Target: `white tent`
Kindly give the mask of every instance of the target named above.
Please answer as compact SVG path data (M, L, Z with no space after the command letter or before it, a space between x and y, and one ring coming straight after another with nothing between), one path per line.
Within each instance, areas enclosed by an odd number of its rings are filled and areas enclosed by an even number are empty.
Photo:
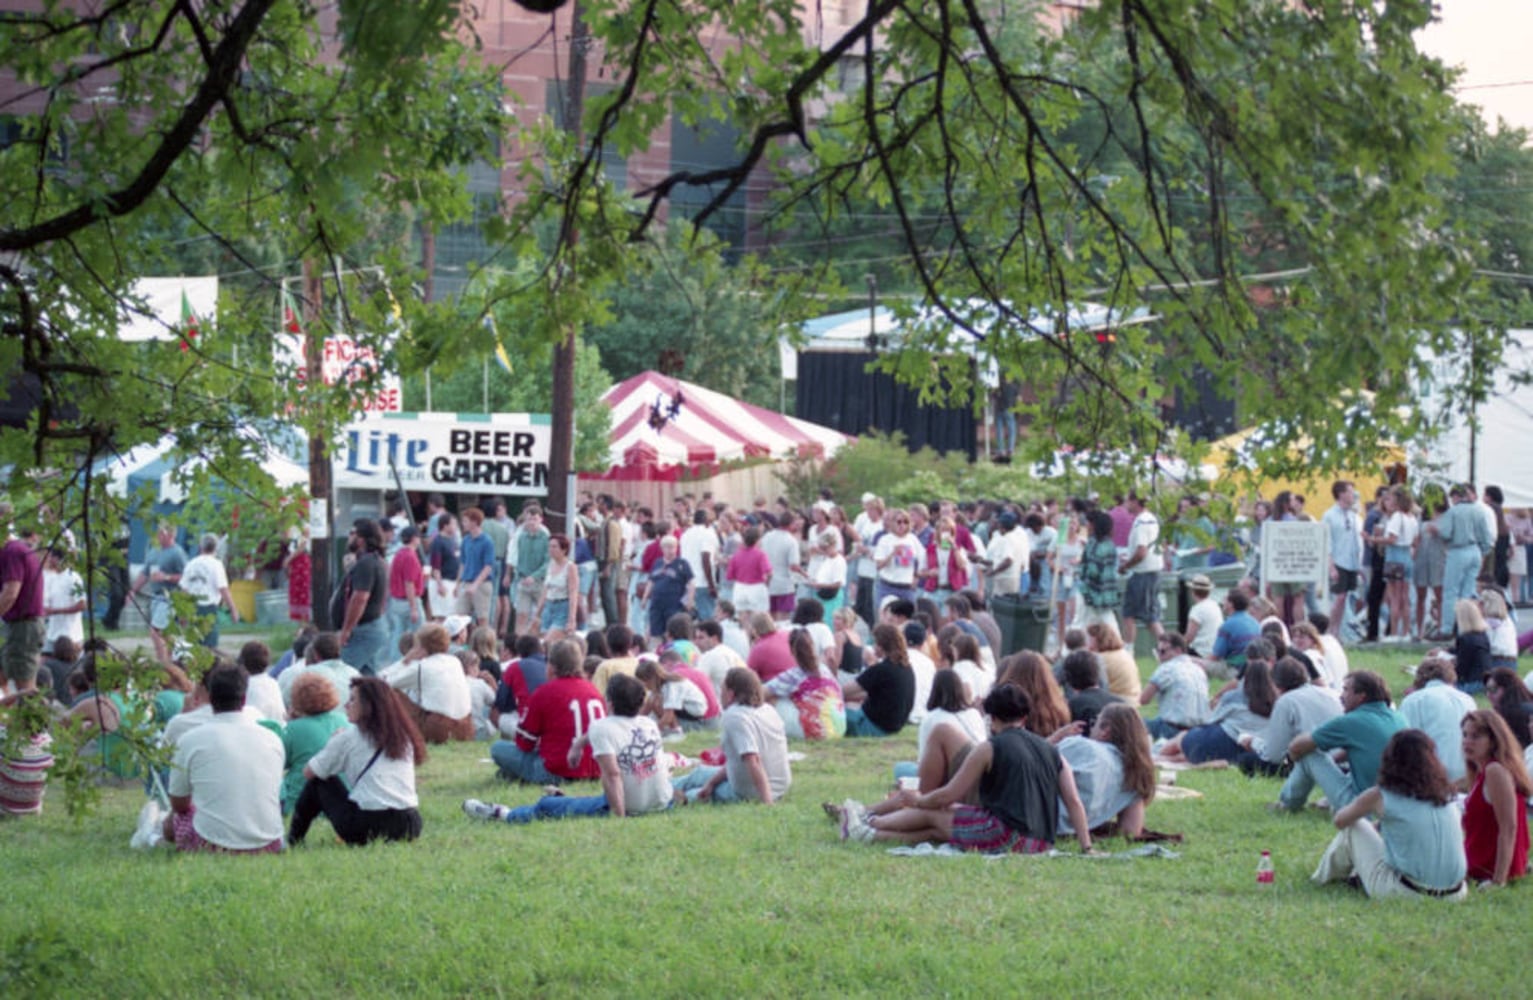
M1475 410L1473 423L1462 414L1442 413L1447 408L1436 385L1429 383L1419 387L1421 405L1444 419L1446 429L1411 456L1413 468L1426 477L1448 482L1474 481L1477 486L1494 484L1503 488L1506 508L1533 508L1533 385L1519 384L1521 376L1533 371L1533 330L1509 330L1503 358L1490 397ZM1463 365L1458 358L1435 359L1433 383L1445 384L1454 379Z

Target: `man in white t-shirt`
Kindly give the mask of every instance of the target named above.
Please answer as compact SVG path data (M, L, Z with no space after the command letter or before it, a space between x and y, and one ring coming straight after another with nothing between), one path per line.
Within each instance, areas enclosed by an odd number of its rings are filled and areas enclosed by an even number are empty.
M84 642L83 613L86 606L83 583L78 573L67 567L61 549L51 548L46 553L43 576L43 612L45 619L44 653L51 652L57 639L66 636L78 644Z
M612 713L593 721L588 732L573 740L568 755L572 768L578 767L587 743L599 768L602 794L591 796L545 796L533 805L514 807L466 799L462 809L470 817L514 823L585 816L635 816L670 809L673 799L669 757L656 722L651 717L639 715L648 694L643 684L628 674L613 674L604 693Z
M1189 582L1188 586L1194 602L1188 613L1188 623L1186 637L1187 644L1194 654L1205 659L1211 657L1218 631L1224 620L1222 608L1211 596L1213 586L1211 580L1205 574L1197 574Z
M1160 619L1158 588L1159 575L1165 561L1159 543L1160 525L1157 517L1147 509L1143 499L1131 491L1125 499L1125 508L1133 519L1127 543L1122 551L1118 568L1120 575L1126 576L1122 612L1122 638L1127 648L1133 650L1138 624L1146 624L1158 639L1164 632Z
M920 648L926 641L927 631L920 621L906 621L902 629L907 645L907 658L915 680L915 693L908 722L918 726L927 717L927 706L936 672L936 665Z
M248 675L240 667L226 664L215 667L204 679L213 711L211 720L181 737L174 756L169 786L172 813L164 823L164 839L184 851L210 850L243 853L274 852L282 850L283 827L280 800L285 754L281 739L243 714Z
M983 560L991 586L990 598L1019 596L1023 593L1022 582L1031 560L1031 548L1025 532L1019 528L1018 517L1008 509L998 516Z
M219 637L217 616L220 606L227 606L234 622L239 622L240 618L229 588L229 582L224 565L216 554L220 542L215 534L205 534L202 538L198 555L189 561L182 572L180 582L181 589L191 595L197 601L197 616L211 618L211 626L203 641L203 645L216 649Z
M746 659L724 641L723 624L717 621L700 621L695 629L694 642L700 653L696 666L698 670L705 674L712 684L715 692L722 691L724 676L734 667L746 667Z
M680 540L680 554L690 565L694 582L694 599L696 613L699 619L709 619L713 617L717 595L720 545L717 532L710 523L710 515L705 509L698 509L693 516L693 524L682 533Z

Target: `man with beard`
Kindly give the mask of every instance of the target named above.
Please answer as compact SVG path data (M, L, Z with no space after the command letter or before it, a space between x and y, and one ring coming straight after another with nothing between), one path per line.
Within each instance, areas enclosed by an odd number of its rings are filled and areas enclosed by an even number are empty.
M392 661L388 648L389 628L384 614L388 599L388 569L383 557L383 539L377 523L369 518L355 520L348 542L348 551L356 557L337 595L336 605L331 608L332 620L340 621L341 660L369 677Z

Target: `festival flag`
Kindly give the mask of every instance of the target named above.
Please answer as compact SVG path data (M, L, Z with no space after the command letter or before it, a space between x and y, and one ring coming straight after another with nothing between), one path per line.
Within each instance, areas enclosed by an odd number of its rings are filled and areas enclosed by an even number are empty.
M284 332L291 334L302 334L303 331L300 318L301 314L296 303L285 287L282 291L283 323Z
M513 365L505 348L499 337L498 330L493 314L487 313L484 320L485 325L492 337L495 347L495 355L498 362L508 374L514 374Z
M200 323L190 303L184 289L181 293L181 302L180 309L181 313L179 329L180 330L179 347L183 353L190 350L191 342L200 334Z

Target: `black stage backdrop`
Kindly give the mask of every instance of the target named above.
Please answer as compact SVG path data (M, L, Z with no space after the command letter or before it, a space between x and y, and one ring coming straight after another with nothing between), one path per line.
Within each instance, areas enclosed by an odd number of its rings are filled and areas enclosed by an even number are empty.
M860 435L875 430L885 433L903 432L907 446L913 451L927 445L940 452L962 451L974 460L977 442L975 415L970 407L948 408L920 404L917 393L897 383L889 374L866 370L875 357L873 353L801 352L798 356L795 416L850 434Z

